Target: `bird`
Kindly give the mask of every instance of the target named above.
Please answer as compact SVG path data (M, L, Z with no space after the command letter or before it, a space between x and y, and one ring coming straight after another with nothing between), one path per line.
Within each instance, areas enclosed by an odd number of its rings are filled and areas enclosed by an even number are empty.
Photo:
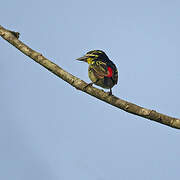
M89 64L88 71L88 75L90 79L92 82L88 84L85 88L88 86L92 86L94 84L101 87L106 89L110 89L109 95L112 95L112 87L117 84L118 80L118 71L115 64L110 60L104 51L100 50L92 50L88 52L85 55L79 58L77 58L77 60L86 62Z

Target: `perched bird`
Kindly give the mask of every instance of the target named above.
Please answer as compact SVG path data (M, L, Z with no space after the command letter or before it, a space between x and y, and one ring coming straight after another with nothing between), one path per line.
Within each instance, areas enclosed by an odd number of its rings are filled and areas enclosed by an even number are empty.
M110 95L112 95L112 89L111 89L118 81L118 73L117 69L115 65L108 57L103 51L99 50L94 50L87 52L83 57L77 58L77 60L87 62L89 65L88 71L88 75L92 83L88 84L87 86L94 84L106 89L110 89Z

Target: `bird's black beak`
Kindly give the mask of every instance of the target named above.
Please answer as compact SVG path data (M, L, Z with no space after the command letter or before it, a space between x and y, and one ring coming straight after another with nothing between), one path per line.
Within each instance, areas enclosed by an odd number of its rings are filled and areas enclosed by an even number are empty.
M77 60L87 62L88 56L84 56L82 57L75 59Z

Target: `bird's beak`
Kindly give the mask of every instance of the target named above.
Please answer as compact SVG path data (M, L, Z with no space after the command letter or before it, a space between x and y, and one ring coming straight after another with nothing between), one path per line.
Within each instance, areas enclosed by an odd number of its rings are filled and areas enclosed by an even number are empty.
M77 60L87 62L88 56L84 56L82 57L75 59Z

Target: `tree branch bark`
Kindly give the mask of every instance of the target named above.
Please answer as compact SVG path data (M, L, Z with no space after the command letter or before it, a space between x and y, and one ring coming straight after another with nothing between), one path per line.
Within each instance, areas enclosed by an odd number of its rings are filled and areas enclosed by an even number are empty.
M147 109L121 99L115 96L111 96L107 93L97 88L89 86L87 88L83 88L87 85L87 83L80 79L67 72L60 67L43 56L42 54L35 51L19 40L18 41L19 36L18 32L11 31L6 29L1 26L0 27L0 36L14 46L23 53L28 56L36 62L43 66L50 71L77 89L82 91L103 101L129 113L131 113L160 123L174 128L180 129L180 119L174 118L157 112L153 110Z

